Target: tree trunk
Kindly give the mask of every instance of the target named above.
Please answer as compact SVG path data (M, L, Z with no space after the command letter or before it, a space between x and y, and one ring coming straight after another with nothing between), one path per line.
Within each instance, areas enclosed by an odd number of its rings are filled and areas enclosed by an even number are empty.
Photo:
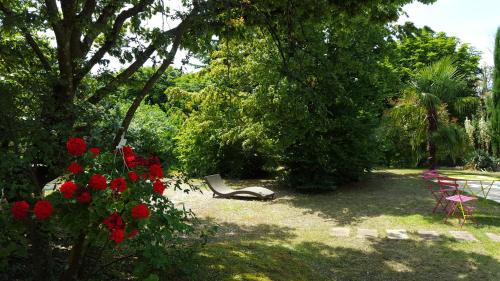
M81 266L81 260L85 242L85 234L82 233L78 238L73 245L68 261L68 267L66 271L61 275L60 280L62 281L66 281L75 280L76 276L79 271L79 267Z
M31 164L32 174L34 178L33 193L35 199L39 199L43 196L42 191L45 185L63 172L67 159L65 146L66 134L71 133L76 118L72 98L74 94L70 88L59 85L54 86L53 94L43 102L42 115L41 117L44 136L39 138L38 142L32 144L35 151L44 151L43 157L33 159ZM30 236L32 244L33 270L33 275L35 280L53 280L52 273L53 264L48 235L41 226L33 222L30 227Z
M434 134L437 132L438 126L437 113L435 107L431 107L433 108L428 109L427 115L426 120L427 118L427 128L428 134L427 145L428 155L429 153L428 159L429 169L433 170L436 169L437 165L437 146L433 139Z
M38 224L34 221L30 220L28 224L29 224L29 237L32 244L30 256L31 256L32 262L34 280L53 280L52 272L53 264L51 250L49 246L49 240L48 236Z

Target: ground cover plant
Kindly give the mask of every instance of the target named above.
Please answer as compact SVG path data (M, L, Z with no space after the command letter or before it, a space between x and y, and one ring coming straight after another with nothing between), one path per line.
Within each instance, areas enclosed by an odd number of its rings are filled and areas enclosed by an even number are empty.
M209 191L191 196L173 192L167 192L176 202L182 202L193 209L205 223L218 225L218 232L198 254L196 260L200 268L186 279L193 280L316 280L432 280L437 278L447 280L497 280L500 276L500 243L490 240L484 233L500 233L500 204L492 201L480 200L478 214L479 227L468 223L461 230L471 232L479 242L460 242L453 239L448 232L460 230L456 219L444 223L442 213L433 214L434 200L421 177L422 170L408 169L375 170L371 175L356 183L349 184L336 191L320 194L303 194L277 187L274 181L241 180L228 182L236 188L245 186L262 185L277 191L277 199L273 201L251 201L212 199ZM454 170L443 170L444 174L459 178L471 178L487 180L500 179L500 173L484 173ZM385 237L387 229L406 229L411 237L407 240L390 240ZM417 230L434 230L442 235L440 241L425 241L417 234ZM355 236L358 228L378 230L379 238L360 239ZM348 227L351 231L348 237L335 237L330 234L332 227Z
M94 278L111 263L102 259L104 250L113 257L115 262L140 256L134 263L133 274L138 278L145 278L168 266L167 249L176 243L180 236L192 233L194 218L191 212L177 209L168 198L162 195L167 185L163 180L164 174L158 157L145 158L135 153L131 147L125 146L112 152L107 152L95 147L88 147L84 139L72 137L66 141L66 149L71 158L65 174L58 178L57 189L47 190L48 195L41 199L31 201L23 200L11 202L2 202L2 223L14 232L5 231L2 246L7 247L10 253L19 257L18 262L26 262L27 237L32 241L41 238L36 236L35 227L41 228L51 237L41 242L71 248L62 272L56 272L50 279L68 280ZM11 267L15 267L14 261L5 259L9 254L2 259L2 271L9 272ZM33 278L25 272L19 272L9 277L23 279ZM183 181L180 177L175 183L169 184L170 188L178 188ZM25 254L16 253L20 248ZM62 240L52 240L55 236ZM189 185L184 191L190 191ZM47 261L49 265L55 261Z
M426 213L423 206L430 203L428 191L419 187L418 170L380 170L375 167L436 169L455 177L491 179L500 167L499 56L500 28L495 41L494 64L480 66L486 55L458 38L419 23L400 21L408 4L434 4L434 0L77 0L0 0L0 280L39 280L260 280L417 279L420 266L425 277L496 279L497 246L484 235L497 232L498 204L479 199L479 228L466 227L481 243L455 243L447 238L433 244L418 240L393 241L334 238L328 232L332 226L374 228L383 235L388 228L405 227L414 239L417 228L429 228L447 232L456 226L444 223L439 215ZM283 196L273 202L221 201L196 192L187 177L197 178L218 173L235 185L266 184ZM432 259L443 260L453 270L440 272L430 263ZM305 270L285 268L286 263L303 266ZM218 225L220 230L210 241L211 230ZM207 248L199 248L209 238ZM463 173L462 168L476 170Z

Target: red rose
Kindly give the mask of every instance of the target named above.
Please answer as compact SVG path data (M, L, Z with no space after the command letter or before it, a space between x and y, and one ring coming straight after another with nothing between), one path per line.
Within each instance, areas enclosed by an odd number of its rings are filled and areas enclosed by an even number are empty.
M138 174L136 172L130 171L132 172L128 172L128 176L129 178L132 182L136 182L139 178Z
M135 168L137 165L135 153L134 153L132 148L128 146L125 146L122 148L124 160L127 167L131 168Z
M73 182L72 181L68 181L68 182L63 183L60 188L60 192L62 193L64 198L68 199L72 198L74 193L77 189L77 185Z
M86 149L86 145L85 141L81 138L70 137L67 142L66 145L66 146L68 153L74 156L79 156L85 153Z
M147 218L149 215L149 211L148 207L144 204L139 204L131 209L131 214L134 219L140 219Z
M105 219L104 219L103 223L107 226L107 228L111 231L115 229L123 229L124 227L124 223L119 213L115 212L113 213Z
M153 180L157 178L162 178L163 176L163 172L161 166L158 164L154 164L149 167L150 180L151 179Z
M34 206L34 213L37 219L42 220L49 218L52 214L53 210L52 204L49 201L45 200L39 200Z
M148 174L146 173L142 173L141 176L143 179L143 180L147 180L148 178Z
M23 219L27 217L29 210L30 206L29 206L28 202L24 201L17 201L12 204L11 209L12 216L17 219Z
M148 167L148 162L145 158L141 156L137 156L135 160L135 161L138 165L146 167L147 165Z
M105 177L103 175L99 174L93 174L89 180L89 186L94 189L97 190L102 190L106 189L107 185L107 181Z
M126 182L124 178L120 177L113 179L110 184L110 188L113 190L115 190L120 193L126 190Z
M152 156L148 158L148 164L151 165L155 164L159 165L161 164L160 160L158 156Z
M160 195L162 195L164 191L165 187L163 183L159 180L156 180L153 184L153 192L155 192L159 194Z
M89 152L94 156L96 156L100 154L100 149L95 147L93 147L89 149Z
M77 198L78 202L82 203L83 204L90 203L92 199L91 193L87 191L83 191Z
M117 244L121 243L124 240L125 232L123 229L114 229L111 234L110 236L110 240L114 241Z
M75 175L79 173L83 172L83 167L76 162L72 162L68 167L67 170L73 174L75 174Z
M130 231L128 235L128 238L132 238L136 236L139 232L137 229L134 229Z

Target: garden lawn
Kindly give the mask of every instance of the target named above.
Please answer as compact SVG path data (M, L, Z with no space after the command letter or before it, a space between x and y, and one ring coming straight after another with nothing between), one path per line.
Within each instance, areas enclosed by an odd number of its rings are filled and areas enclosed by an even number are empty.
M218 225L217 233L195 256L195 266L190 271L188 280L435 280L500 280L500 242L493 242L484 234L488 232L500 234L500 204L480 200L478 217L479 227L467 225L460 229L456 219L444 224L442 213L431 214L434 202L420 175L422 170L379 170L359 182L346 185L333 192L318 194L302 194L278 187L271 181L248 181L228 182L235 186L264 185L276 191L277 199L270 201L250 201L212 198L210 190L203 189L203 194L196 193L187 195L180 192L168 191L168 195L176 204L183 203L194 211L205 224ZM465 230L474 235L480 241L474 242L460 242L451 238L449 230ZM390 240L385 238L387 229L406 229L411 237L407 240ZM434 230L443 235L442 241L424 241L417 236L416 230ZM357 228L378 229L379 238L373 239L356 238ZM348 227L351 231L349 237L335 237L330 235L331 227ZM446 174L472 179L473 174L449 169ZM497 174L491 173L483 176L500 178Z

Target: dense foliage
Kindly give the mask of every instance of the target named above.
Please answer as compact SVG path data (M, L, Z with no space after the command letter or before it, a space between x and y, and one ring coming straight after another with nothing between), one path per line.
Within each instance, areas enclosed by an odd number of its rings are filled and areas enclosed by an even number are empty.
M329 19L320 23L306 22L308 32L300 33L302 43L286 61L285 65L275 63L283 58L272 37L263 32L257 36L245 34L238 42L228 41L219 45L219 50L213 53L206 73L212 85L190 95L197 105L190 114L179 135L179 157L186 170L197 175L220 172L233 176L245 177L254 176L273 168L281 167L281 174L291 186L309 188L331 188L340 183L355 179L370 169L376 157L374 143L370 141L386 96L391 96L393 82L398 79L383 62L390 51L391 42L384 40L390 33L383 23L377 24L363 17L351 17L337 11ZM180 90L168 90L167 97Z
M465 153L468 143L465 131L451 117L447 110L447 106L452 105L460 100L460 93L466 89L466 83L453 64L450 59L441 59L435 63L417 70L412 82L394 108L389 111L388 117L390 121L386 125L390 131L389 138L396 138L390 142L397 148L398 143L409 143L416 156L415 162L419 163L422 159L421 148L426 147L429 165L432 169L436 168L438 160L450 156L453 160ZM406 137L407 141L401 139Z
M490 107L490 115L491 125L493 140L493 147L492 149L495 156L500 158L500 28L497 30L495 42L494 57L493 83L492 95L492 99Z
M462 76L467 83L467 95L473 95L481 69L478 66L480 55L478 51L466 44L461 44L458 38L449 36L442 32L436 32L428 27L418 28L414 26L410 21L406 23L395 27L395 35L397 39L397 62L395 66L401 74L403 82L408 82L417 70L441 59L446 58L450 58L456 65L458 74Z
M162 250L191 228L183 220L186 213L175 208L167 198L153 195L152 200L143 189L151 183L132 184L124 193L109 190L91 195L99 209L84 209L78 199L65 197L67 186L48 196L42 190L47 183L62 176L69 179L66 169L71 157L64 153L65 141L69 136L85 137L86 141L107 150L113 150L124 135L138 152L155 156L171 170L181 170L195 176L217 173L234 177L276 176L292 187L305 190L332 189L343 183L358 179L378 164L414 166L423 164L428 150L432 165L461 158L469 147L476 148L477 163L489 162L478 151L498 151L498 62L498 47L496 53L495 84L491 100L476 94L479 55L474 49L445 34L407 24L395 27L389 24L398 18L402 6L413 0L313 1L286 0L228 1L205 0L181 1L181 9L169 2L149 0L113 1L0 0L0 186L4 211L12 209L16 201L29 204L27 236L23 234L21 222L2 216L2 244L9 252L0 254L0 268L11 265L13 261L30 259L32 268L24 268L40 280L64 269L50 264L49 254L62 245L78 252L79 244L72 242L82 234L96 245L87 246L91 252L105 245L108 236L96 237L82 231L82 225L90 224L102 234L101 217L113 211L130 211L130 202L146 205L151 215L147 229L124 247L126 254L144 258L135 263L139 278L148 277L144 272L162 270L162 265L172 262ZM94 165L111 180L110 170L123 173L111 160L113 154L102 154L84 165L84 171L73 178L79 191L85 188ZM170 67L180 47L206 64L198 73L185 74ZM46 199L54 201L54 218L40 224L31 214L31 206ZM104 254L103 263L113 262L113 258L125 253L112 249ZM449 72L433 71L433 67L446 59ZM18 203L13 213L22 218L26 208L24 203ZM467 138L474 129L480 131L480 139ZM74 223L66 218L80 210ZM167 219L168 228L155 228ZM87 273L71 272L69 279ZM120 62L123 69L115 70L115 61ZM167 24L156 25L155 18ZM429 4L434 0L419 0ZM5 229L13 230L4 236Z
M182 179L167 183L163 182L164 172L157 157L144 158L136 154L131 147L125 146L112 153L102 152L98 147L88 148L86 142L80 138L69 138L66 145L71 160L66 172L54 185L59 190L44 190L48 195L36 202L23 200L1 204L1 211L2 222L11 225L12 232L4 233L3 241L9 241L8 245L1 245L12 251L27 248L26 241L20 233L33 231L33 226L37 225L46 231L64 238L54 242L61 248L71 244L71 251L65 270L60 273L60 280L92 278L102 270L110 270L99 263L104 252L108 255L120 256L122 260L141 256L134 264L133 271L127 271L142 279L169 266L169 261L167 248L175 245L175 241L194 231L191 212L175 208L172 202L162 194L166 188L180 188L183 183ZM2 259L2 272L12 272L13 263L5 260L5 255ZM17 272L10 277L23 279L28 278L25 273ZM189 191L190 187L183 187L185 192ZM90 246L100 246L100 251ZM57 276L48 276L51 280Z

